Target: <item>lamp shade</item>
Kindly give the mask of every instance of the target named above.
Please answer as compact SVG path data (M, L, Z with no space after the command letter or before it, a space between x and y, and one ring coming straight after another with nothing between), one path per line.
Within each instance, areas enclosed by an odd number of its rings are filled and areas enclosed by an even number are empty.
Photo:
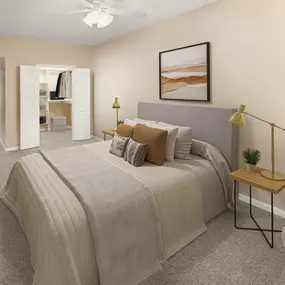
M115 18L111 15L105 12L101 12L99 15L99 21L97 26L98 28L102 28L106 27L112 23L114 19Z
M83 20L88 26L93 27L93 25L97 24L99 20L99 13L97 11L93 11L89 13L88 13L86 17Z
M245 117L244 112L246 107L243 105L241 105L238 112L233 115L229 120L229 122L230 122L239 126L240 126L244 125L245 121Z
M118 99L116 96L115 101L112 108L115 109L120 109L121 107L118 101Z

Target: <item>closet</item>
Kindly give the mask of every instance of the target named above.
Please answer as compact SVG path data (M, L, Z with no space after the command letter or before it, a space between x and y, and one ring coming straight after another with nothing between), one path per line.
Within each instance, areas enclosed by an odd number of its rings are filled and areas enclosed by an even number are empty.
M54 69L40 68L40 122L40 131L63 131L67 129L67 128L71 129L72 127L72 70L58 69Z
M90 131L90 100L91 96L90 83L90 70L71 67L37 66L20 66L20 150L39 147L40 143L40 131L60 131L68 128L72 130L72 140L83 140L91 138ZM58 80L60 73L62 78L61 81Z

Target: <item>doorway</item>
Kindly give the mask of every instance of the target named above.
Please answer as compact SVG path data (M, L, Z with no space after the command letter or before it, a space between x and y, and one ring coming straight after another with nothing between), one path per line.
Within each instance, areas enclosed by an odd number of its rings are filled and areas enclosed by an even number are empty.
M40 129L40 145L45 144L52 144L53 141L61 142L65 144L72 140L72 71L72 67L68 68L60 67L40 67L40 75L39 79L40 91L40 98L39 109L40 115L39 119Z
M91 138L90 129L91 120L90 111L90 101L91 97L90 80L90 70L86 69L79 69L74 67L37 65L38 66L20 66L20 78L21 102L20 106L21 114L20 118L21 120L20 150L39 147L41 143L50 140L58 140L59 137L63 142L71 138L74 141L86 140Z

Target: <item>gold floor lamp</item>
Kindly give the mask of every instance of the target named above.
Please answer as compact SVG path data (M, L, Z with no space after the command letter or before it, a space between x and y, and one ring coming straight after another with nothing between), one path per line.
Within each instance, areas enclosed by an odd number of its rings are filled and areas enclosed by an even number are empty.
M275 171L275 128L285 131L285 129L280 127L275 124L250 114L246 112L245 111L246 106L242 105L241 105L238 112L233 115L229 120L229 122L230 122L239 126L240 126L244 125L245 121L245 114L270 125L271 127L271 153L272 165L272 169L271 171L267 170L262 171L261 174L265 177L272 180L281 180L279 181L285 180L285 174L280 173Z
M118 115L119 110L121 107L118 101L118 99L116 96L115 101L112 108L115 109L116 109L116 116L117 122L116 120L116 125L118 128L119 117L119 113Z

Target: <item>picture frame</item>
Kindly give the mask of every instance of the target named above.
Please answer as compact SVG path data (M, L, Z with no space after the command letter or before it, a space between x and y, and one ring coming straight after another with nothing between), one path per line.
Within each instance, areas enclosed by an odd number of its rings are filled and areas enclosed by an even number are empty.
M159 53L159 98L162 100L190 101L195 102L211 102L211 96L210 51L210 41L202 43L165 51Z

